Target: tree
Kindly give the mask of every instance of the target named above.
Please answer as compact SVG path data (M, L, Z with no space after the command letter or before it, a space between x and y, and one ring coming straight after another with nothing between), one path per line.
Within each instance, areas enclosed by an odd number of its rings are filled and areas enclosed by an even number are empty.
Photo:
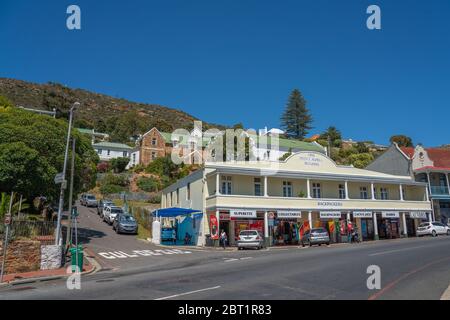
M340 147L341 142L342 140L342 136L340 131L333 126L330 126L325 132L320 135L319 139L329 141L331 142L331 147Z
M121 157L119 158L115 158L111 160L111 167L116 173L120 173L125 171L126 167L130 161L130 159L125 157Z
M311 115L309 111L306 107L306 101L299 90L295 88L292 92L289 98L284 112L281 118L281 126L284 130L287 136L293 138L300 139L304 139L307 134L308 134L309 130L313 128L311 124L313 120Z
M19 192L31 201L36 196L44 195L51 201L58 198L60 185L56 185L53 180L56 173L62 172L68 125L67 121L63 119L54 119L50 116L42 115L15 108L0 106L0 192L9 193L13 191ZM75 197L79 192L95 187L96 173L96 165L99 159L89 140L76 130L72 130L72 137L76 138L74 193Z
M364 168L368 166L374 159L374 157L372 154L368 153L361 153L359 154L353 154L348 157L348 163L346 164L350 164L357 168Z
M137 185L139 188L140 189L146 192L158 192L161 187L161 183L156 179L152 177L139 177L137 181Z
M413 147L413 143L411 138L407 136L403 135L395 135L390 138L390 142L392 143L396 142L399 147Z

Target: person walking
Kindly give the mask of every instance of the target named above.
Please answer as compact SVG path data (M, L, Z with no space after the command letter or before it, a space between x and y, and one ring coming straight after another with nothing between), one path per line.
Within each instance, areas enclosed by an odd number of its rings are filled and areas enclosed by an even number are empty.
M352 243L353 227L352 223L353 222L349 221L347 223L347 237L348 243Z
M225 231L223 229L220 235L220 240L224 250L226 249L227 241L227 235Z

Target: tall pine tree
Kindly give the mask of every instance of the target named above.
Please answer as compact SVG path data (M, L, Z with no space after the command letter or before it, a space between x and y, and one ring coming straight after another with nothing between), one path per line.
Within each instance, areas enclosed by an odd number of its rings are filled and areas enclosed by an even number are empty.
M293 138L300 139L304 139L307 134L308 134L309 130L313 128L311 124L313 120L309 110L306 107L306 101L298 89L294 89L290 95L286 108L281 118L281 126L285 131L287 136Z

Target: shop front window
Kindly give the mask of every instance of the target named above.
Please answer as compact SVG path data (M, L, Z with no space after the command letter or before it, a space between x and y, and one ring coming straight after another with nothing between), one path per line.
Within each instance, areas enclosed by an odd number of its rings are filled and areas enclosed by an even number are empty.
M283 197L292 197L293 192L292 191L292 183L289 181L283 181Z
M312 184L313 198L321 198L321 184L319 183L314 183Z

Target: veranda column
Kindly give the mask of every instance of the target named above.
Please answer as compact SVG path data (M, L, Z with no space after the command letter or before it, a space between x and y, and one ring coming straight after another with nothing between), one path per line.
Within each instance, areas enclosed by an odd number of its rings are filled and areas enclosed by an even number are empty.
M348 200L349 200L348 185L348 181L345 181L345 199Z
M403 224L403 235L406 237L408 237L407 227L406 220L406 212L403 212L402 218Z
M308 213L308 219L310 227L310 229L313 228L312 213L310 210Z
M264 197L268 197L268 177L266 176L264 176Z
M269 245L269 234L268 217L268 211L265 211L264 216L264 236L265 246L268 247Z
M311 199L311 195L310 184L310 179L307 179L307 198L310 199Z
M400 201L404 201L403 192L403 187L401 183L399 186L400 197Z
M220 195L220 175L218 172L216 175L216 195Z
M379 240L378 230L377 219L377 213L375 212L374 211L373 216L374 233L374 240Z
M449 196L450 194L450 187L449 178L447 173L445 173L445 174L447 185Z
M375 198L375 187L373 181L371 184L371 197L372 195L371 199L373 200L377 200Z

